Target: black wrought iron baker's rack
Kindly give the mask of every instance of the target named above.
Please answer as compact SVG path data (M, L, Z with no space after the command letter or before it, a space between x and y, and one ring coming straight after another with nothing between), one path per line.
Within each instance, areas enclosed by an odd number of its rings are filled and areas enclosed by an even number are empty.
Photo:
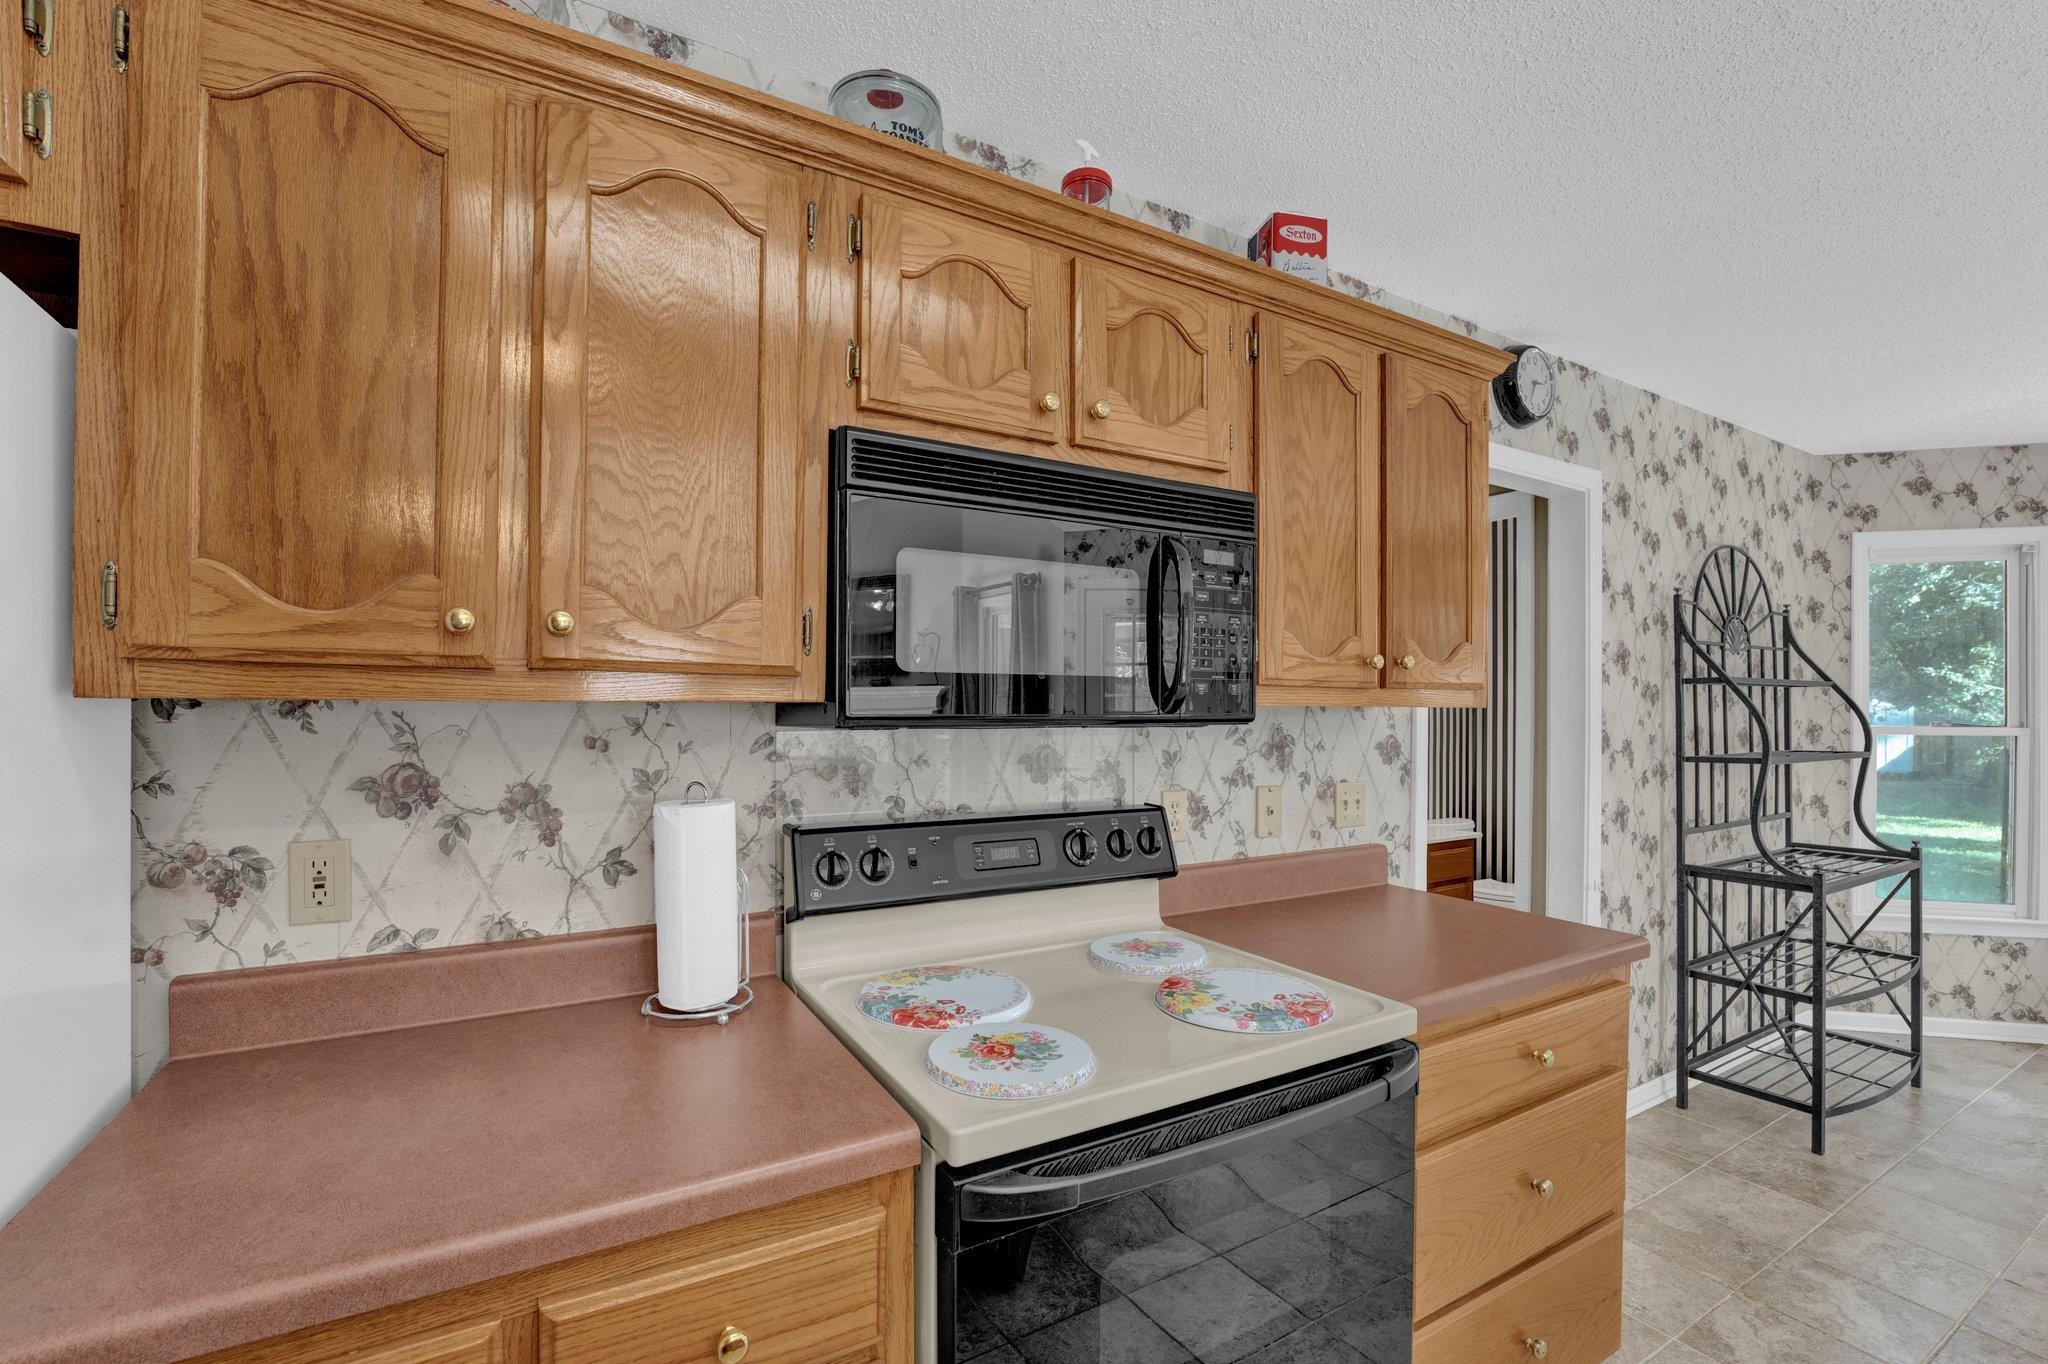
M1827 1118L1868 1106L1922 1079L1922 874L1919 844L1901 849L1876 835L1863 811L1874 740L1864 709L1818 665L1796 639L1789 609L1774 607L1765 577L1746 551L1722 545L1709 553L1688 595L1674 593L1677 853L1677 1103L1686 1108L1692 1082L1710 1083L1810 1114L1812 1151L1824 1152ZM1868 846L1801 841L1794 826L1802 809L1800 773L1814 766L1853 764L1852 822ZM1906 1024L1907 1044L1829 1027L1830 1011L1879 998ZM1910 950L1895 952L1866 941L1875 918L1904 891L1910 902ZM1836 706L1852 715L1860 748L1817 747L1845 729ZM1849 892L1874 885L1874 906L1858 920Z

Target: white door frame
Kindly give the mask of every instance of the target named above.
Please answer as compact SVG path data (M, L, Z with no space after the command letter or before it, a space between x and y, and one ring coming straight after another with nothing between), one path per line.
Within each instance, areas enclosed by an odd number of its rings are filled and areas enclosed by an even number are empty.
M1549 521L1545 603L1550 671L1544 683L1546 738L1544 861L1545 912L1551 917L1600 924L1601 660L1603 629L1601 512L1603 481L1597 470L1495 443L1490 446L1490 478L1496 484L1546 498ZM1427 711L1415 709L1411 729L1411 853L1407 884L1425 888L1429 758Z

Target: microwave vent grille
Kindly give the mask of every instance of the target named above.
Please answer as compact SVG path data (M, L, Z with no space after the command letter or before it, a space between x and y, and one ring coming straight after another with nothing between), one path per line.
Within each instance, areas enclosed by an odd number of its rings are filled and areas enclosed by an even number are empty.
M1024 511L1036 509L1054 515L1095 514L1114 524L1159 525L1248 540L1256 535L1256 505L1243 494L1217 493L1191 486L1060 467L1041 460L994 456L937 445L903 446L863 439L850 446L848 482L864 490L894 489L921 494L938 493L952 500L974 499Z

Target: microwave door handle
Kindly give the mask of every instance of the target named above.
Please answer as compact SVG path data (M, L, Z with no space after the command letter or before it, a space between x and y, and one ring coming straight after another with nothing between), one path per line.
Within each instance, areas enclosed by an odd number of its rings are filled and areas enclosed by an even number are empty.
M1196 1168L1238 1158L1299 1137L1315 1129L1367 1111L1391 1099L1402 1099L1415 1092L1420 1054L1410 1050L1393 1072L1347 1093L1268 1120L1137 1161L1079 1175L1044 1177L1012 1172L995 1175L959 1186L957 1209L962 1222L997 1223L1030 1219L1074 1210L1184 1175Z
M1148 680L1156 709L1162 714L1176 714L1185 706L1190 647L1189 622L1191 599L1189 588L1189 551L1183 539L1167 534L1160 539L1152 557L1148 595L1150 606L1148 650ZM1175 664L1171 683L1167 682L1160 646L1164 628L1164 593L1170 555L1176 595L1178 627L1176 634Z

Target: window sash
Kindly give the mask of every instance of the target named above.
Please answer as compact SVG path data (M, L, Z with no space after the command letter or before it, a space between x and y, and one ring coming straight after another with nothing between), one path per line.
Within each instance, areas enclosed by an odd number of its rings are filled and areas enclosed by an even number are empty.
M1927 899L1923 903L1924 927L1942 932L1990 931L2027 926L2048 934L2035 893L2038 853L2048 842L2039 792L2033 715L2042 713L2041 676L2035 653L2042 635L2042 604L2033 590L2039 554L2048 541L2048 529L2000 529L1935 532L1860 532L1852 536L1852 693L1868 716L1870 570L1873 564L2006 561L2006 725L1871 725L1872 734L2012 740L2014 801L2009 833L2013 847L2013 904L2001 905ZM1876 920L1876 929L1901 932L1910 925L1903 895ZM1863 817L1876 825L1878 780L1873 772L1863 791ZM1857 889L1852 901L1868 915L1882 886Z

